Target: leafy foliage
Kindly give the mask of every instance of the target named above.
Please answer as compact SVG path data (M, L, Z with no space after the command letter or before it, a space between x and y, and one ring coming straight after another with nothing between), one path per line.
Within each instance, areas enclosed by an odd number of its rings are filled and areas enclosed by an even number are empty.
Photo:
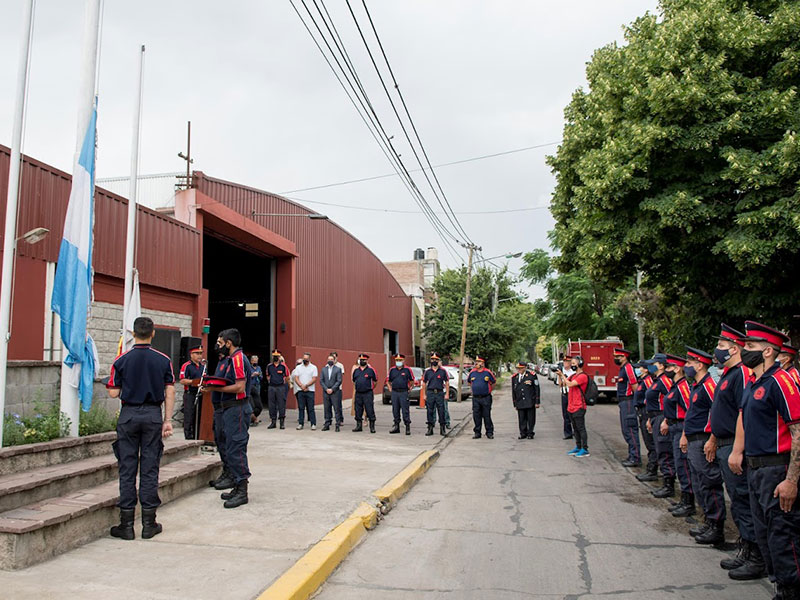
M111 413L106 409L100 403L94 402L88 412L80 411L79 435L83 436L112 431L116 429L119 412Z
M45 406L36 404L36 413L32 416L24 417L17 414L6 414L4 419L3 436L3 444L7 446L20 445L47 441L68 435L69 431L70 421L65 414L60 412L60 406L56 403Z
M780 327L799 327L793 320L800 290L795 268L800 262L800 117L800 3L746 0L661 0L662 15L645 14L625 30L626 46L612 44L597 50L587 68L588 90L578 89L566 109L563 142L549 162L558 180L551 207L556 223L550 239L561 254L555 265L566 276L575 271L584 273L558 283L581 296L573 302L588 306L590 292L585 279L612 291L624 288L637 269L644 271L646 284L658 298L664 313L650 321L653 327L671 330L680 322L682 342L707 347L709 334L723 320L739 323L746 318L758 318Z

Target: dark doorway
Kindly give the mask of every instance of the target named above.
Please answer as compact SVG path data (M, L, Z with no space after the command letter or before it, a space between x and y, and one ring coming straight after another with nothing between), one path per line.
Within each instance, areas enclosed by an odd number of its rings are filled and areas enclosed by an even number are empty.
M242 347L246 355L257 354L262 360L268 356L271 332L270 314L272 293L271 284L271 266L272 260L269 256L258 254L206 233L203 239L203 287L209 291L209 316L211 323L208 358L210 370L216 367L217 357L213 351L219 331L229 328L237 328L242 336Z

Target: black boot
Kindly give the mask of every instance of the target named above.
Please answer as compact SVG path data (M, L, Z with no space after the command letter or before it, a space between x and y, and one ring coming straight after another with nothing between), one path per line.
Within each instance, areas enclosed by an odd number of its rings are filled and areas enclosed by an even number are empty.
M134 523L135 509L120 509L120 524L110 527L110 534L111 536L125 540L131 540L135 539L134 527L133 526Z
M434 425L430 424L428 424L427 427L426 436L431 436L433 435L433 431Z
M337 422L335 426L335 432L340 432L340 424Z
M280 418L279 421L279 428L281 429L285 429L285 418Z
M223 503L224 508L234 508L248 503L248 480L244 480L236 485L230 498L229 498Z
M229 472L224 471L220 479L216 481L214 487L218 490L230 489L235 486L235 482L233 478Z
M696 543L706 545L714 545L724 542L724 520L710 520L710 525L707 531L695 537Z
M686 493L682 492L681 493L680 499L678 503L672 505L668 510L671 513L675 512L674 511L682 509L685 505L686 497Z
M642 464L639 462L629 458L621 462L622 466L629 468L632 467L638 467Z
M732 570L742 566L749 558L750 546L747 542L740 537L737 541L737 552L735 556L731 558L725 558L720 561L720 567L725 570Z
M356 424L355 428L353 428L352 432L359 432L363 431L362 422L363 421L357 421Z
M268 425L267 429L275 429L276 427L276 420L274 419L272 419L270 423L270 425Z
M142 508L142 539L149 539L162 532L162 525L156 522L156 509L146 509Z
M699 535L703 534L708 530L710 526L710 522L706 519L703 523L699 523L690 528L689 533L691 536L696 537Z
M400 428L399 423L395 423L391 430L390 428L389 434L399 434L400 432Z
M209 481L209 486L216 488L216 485L226 480L231 478L226 467L223 467L223 469L219 476L216 479ZM226 487L222 489L227 489Z
M652 495L656 498L666 498L673 497L675 492L674 487L674 477L664 477L664 482L662 487L652 492Z
M742 540L742 545L745 549L744 563L736 568L729 570L728 576L732 579L741 581L759 579L767 575L766 567L764 559L757 544Z
M374 433L376 432L375 425L375 421L370 421L369 424L369 429L370 433Z
M444 436L448 435L447 434L446 428L444 424L440 424L440 435Z
M636 476L636 480L643 482L652 482L658 480L657 469L657 465L653 466L648 466L646 471Z
M408 423L406 424L405 425L405 435L411 435L410 424Z
M693 493L682 493L682 507L679 503L679 507L672 511L672 516L679 518L687 517L695 514L696 511L695 506L695 499Z

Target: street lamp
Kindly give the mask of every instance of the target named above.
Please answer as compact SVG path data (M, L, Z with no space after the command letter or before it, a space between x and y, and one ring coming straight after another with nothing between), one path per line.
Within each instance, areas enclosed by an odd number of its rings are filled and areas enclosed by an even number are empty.
M27 232L15 240L17 241L22 240L31 245L35 244L43 240L49 233L49 229L42 227L37 227Z
M494 259L503 258L509 259L522 257L523 252L517 252L515 253L510 253L481 259L473 262L475 263L486 262Z
M330 218L326 215L315 213L258 213L252 210L251 217L304 217L308 218L312 220L327 220Z

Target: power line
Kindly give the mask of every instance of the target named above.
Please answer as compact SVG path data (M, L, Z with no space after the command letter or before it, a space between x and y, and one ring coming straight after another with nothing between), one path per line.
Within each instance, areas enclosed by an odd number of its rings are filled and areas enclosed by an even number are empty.
M356 210L397 214L424 214L420 211L395 209L386 209L351 205L311 200L290 196L286 196L287 198L301 202L342 208ZM458 215L474 215L497 214L504 214L525 212L549 209L549 206L538 206L536 207L526 207L492 210L470 211L459 211L454 214Z

